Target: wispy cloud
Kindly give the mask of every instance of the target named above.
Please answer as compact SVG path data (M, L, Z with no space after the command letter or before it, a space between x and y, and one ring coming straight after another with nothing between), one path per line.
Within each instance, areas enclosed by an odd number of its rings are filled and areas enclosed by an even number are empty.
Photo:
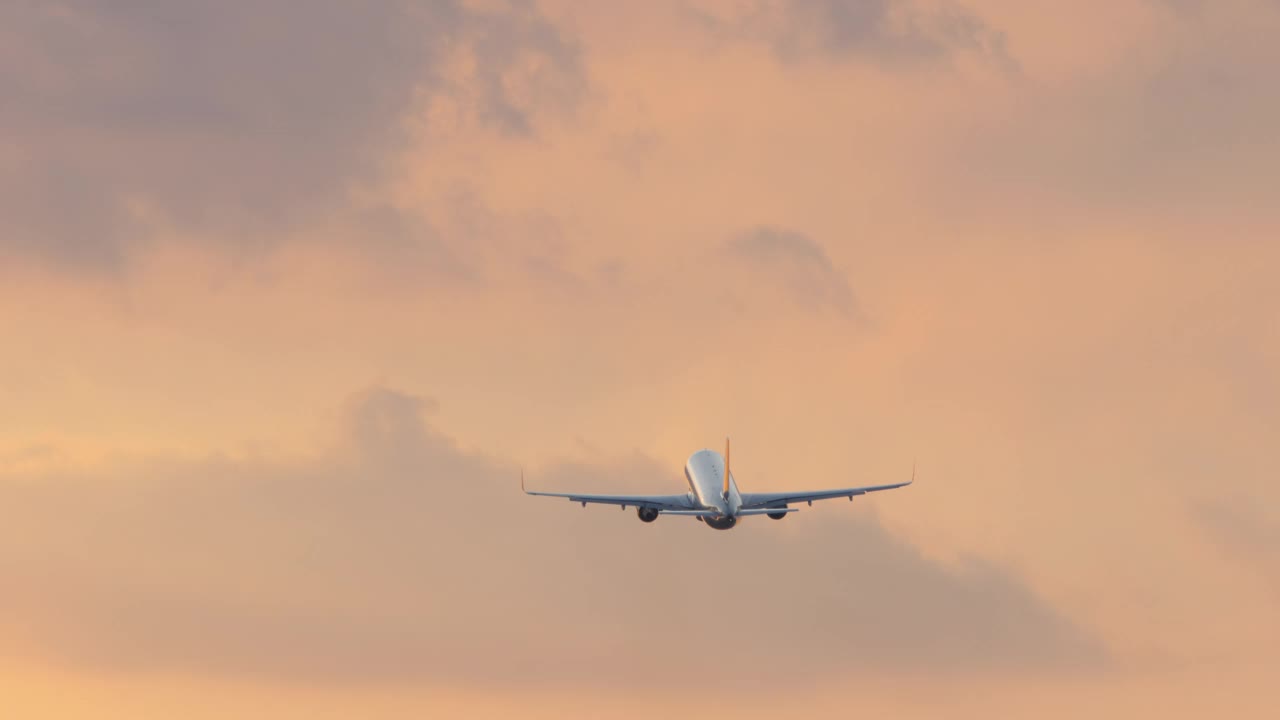
M814 0L810 2L775 2L761 1L735 4L733 13L702 13L700 18L722 36L766 42L783 61L796 61L816 58L832 60L857 59L883 65L941 61L958 52L971 52L990 59L1009 70L1016 69L1016 63L1008 53L1004 33L992 27L978 15L958 4L942 3L925 4L906 0Z
M1248 567L1273 588L1280 598L1280 517L1276 517L1265 504L1239 499L1218 499L1197 501L1191 505L1192 515L1206 534L1232 561Z
M751 267L782 286L795 301L806 306L831 308L846 316L852 316L858 312L855 296L844 274L835 267L825 249L804 233L767 226L759 226L732 237L722 248L727 257Z

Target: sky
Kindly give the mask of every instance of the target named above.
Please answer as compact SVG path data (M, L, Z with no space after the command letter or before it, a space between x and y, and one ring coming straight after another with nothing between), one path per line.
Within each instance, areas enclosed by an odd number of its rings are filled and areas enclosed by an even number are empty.
M6 3L0 13L0 705L23 718L204 717L777 717L1012 718L1274 716L1280 660L1280 209L1280 5L1267 0L1124 0L1086 5L1002 0L660 0L650 3L471 1L345 3L62 0ZM538 490L680 493L684 459L729 435L743 491L836 488L919 478L911 488L804 508L780 522L752 517L730 532L520 494L520 473Z

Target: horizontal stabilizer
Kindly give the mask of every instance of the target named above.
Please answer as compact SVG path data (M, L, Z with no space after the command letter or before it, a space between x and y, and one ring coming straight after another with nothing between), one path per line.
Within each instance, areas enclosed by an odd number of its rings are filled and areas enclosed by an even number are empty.
M758 515L778 513L783 513L798 512L799 508L782 507L777 508L760 508L739 510L736 514L740 516Z
M664 510L659 511L665 515L685 516L704 517L716 517L720 515L717 511L711 510Z

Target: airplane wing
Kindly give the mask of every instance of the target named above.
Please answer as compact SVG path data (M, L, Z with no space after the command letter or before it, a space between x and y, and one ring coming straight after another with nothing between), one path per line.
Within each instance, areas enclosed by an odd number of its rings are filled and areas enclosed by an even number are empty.
M910 485L913 481L899 483L873 486L814 491L810 492L798 491L771 493L742 493L742 510L761 508L782 508L791 503L807 502L811 504L813 501L847 497L851 500L854 496L878 491L898 488Z
M522 473L521 482L522 490L529 495L565 498L571 501L583 504L592 503L618 505L625 507L642 507L665 511L683 511L698 510L687 494L671 495L612 495L565 493L557 493L530 491L525 488Z

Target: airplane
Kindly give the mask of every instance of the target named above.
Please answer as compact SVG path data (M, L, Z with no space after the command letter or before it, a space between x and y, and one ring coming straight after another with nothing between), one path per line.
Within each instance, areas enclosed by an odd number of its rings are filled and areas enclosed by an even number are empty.
M521 474L521 489L528 495L566 498L585 507L589 503L620 505L623 512L629 507L635 507L640 520L646 523L654 522L659 515L690 516L717 530L733 529L741 517L763 515L778 521L797 510L789 504L804 502L811 506L814 501L846 497L851 501L857 495L911 485L915 478L914 465L910 481L892 484L804 492L740 493L730 470L730 445L727 437L724 455L709 449L699 450L690 456L683 470L691 491L677 495L608 495L538 492L525 489L523 470Z

